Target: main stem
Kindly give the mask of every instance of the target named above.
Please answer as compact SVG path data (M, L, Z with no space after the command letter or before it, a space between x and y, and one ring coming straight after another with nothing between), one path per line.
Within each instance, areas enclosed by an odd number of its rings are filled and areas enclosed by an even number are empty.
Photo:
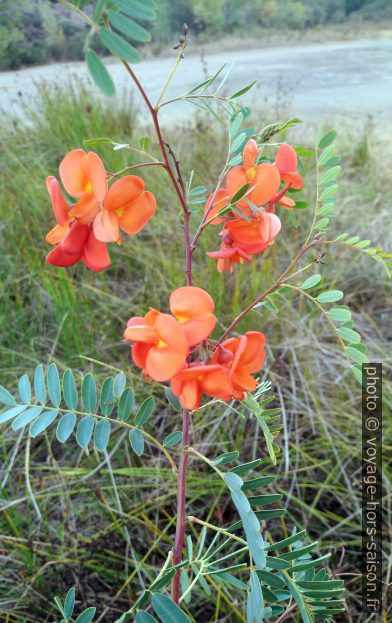
M179 165L172 151L163 138L158 117L158 104L155 108L151 103L142 85L128 63L122 60L124 66L134 82L144 100L152 118L158 142L163 158L163 165L169 176L182 207L185 250L185 265L186 281L188 286L192 285L192 256L190 234L190 211L187 204L183 181ZM188 459L190 416L189 410L184 410L182 421L182 447L177 478L177 514L176 531L173 555L173 565L179 564L181 560L185 534L186 522L186 472ZM172 597L175 603L179 604L180 582L180 575L178 570L173 578L172 589ZM172 165L169 156L174 160Z

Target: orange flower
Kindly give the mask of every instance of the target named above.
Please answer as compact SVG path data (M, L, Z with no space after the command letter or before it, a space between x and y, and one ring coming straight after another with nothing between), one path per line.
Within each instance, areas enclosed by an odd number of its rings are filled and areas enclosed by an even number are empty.
M296 152L290 144L281 144L278 149L276 155L275 163L280 173L281 179L292 188L298 190L303 187L303 178L297 173L294 172L298 165L298 160Z
M247 183L254 187L252 191L248 194L246 198L239 201L238 206L245 208L249 208L248 199L257 206L261 206L270 201L278 189L281 181L279 170L275 164L267 163L263 163L255 165L256 160L259 154L259 150L254 139L250 139L245 146L243 153L243 165L231 168L227 174L226 185L228 193L232 197Z
M254 391L257 386L257 382L251 375L261 369L264 363L265 357L265 349L266 339L263 333L255 331L250 331L237 338L231 338L223 342L214 352L211 359L211 364L220 364L228 369L230 374L230 379L233 386L233 397L239 400L243 400L247 391ZM233 356L231 360L227 355L227 351L231 352Z
M200 288L192 286L186 286L177 289L170 295L170 310L182 328L187 339L190 347L194 346L208 337L214 329L216 322L216 318L213 314L215 305L210 295L204 290Z
M132 356L134 363L148 375L157 381L167 381L184 368L189 351L188 342L185 333L177 320L170 315L152 309L143 317L134 317L129 320L124 334L125 340L132 342Z
M228 191L224 188L220 188L216 193L214 198L214 193L210 194L206 202L204 212L206 220L211 222L208 224L215 225L224 222L225 218L220 216L217 217L210 221L210 219L220 212L222 209L230 203L230 197Z
M56 244L62 241L67 234L71 223L73 219L69 215L69 207L63 195L58 180L53 176L48 176L46 179L46 185L51 201L53 210L57 223L57 225L50 231L48 233L46 237L47 242L51 244Z
M281 223L278 217L272 213L263 211L252 216L250 221L241 218L229 220L225 225L225 229L229 232L233 242L233 246L240 247L250 255L261 252L273 243L281 228Z
M249 262L253 261L249 254L237 247L231 246L232 243L227 244L223 241L219 251L208 252L206 253L208 257L218 260L217 267L218 272L233 272L233 265L245 263L243 261Z
M94 152L86 152L81 149L76 149L69 152L64 158L60 164L59 170L61 179L64 187L71 197L78 199L78 201L73 207L71 211L71 215L76 218L83 224L90 224L98 212L99 206L103 201L107 192L107 175L102 161L98 155Z
M105 243L98 241L95 237L91 226L74 221L69 227L69 230L53 250L47 254L46 261L51 264L60 267L64 267L74 265L80 260L89 268L95 272L99 272L109 267L110 263L110 258Z
M143 179L137 176L130 175L118 180L110 187L103 204L103 208L96 216L94 222L94 232L98 240L105 242L116 242L121 240L120 235L120 227L126 234L136 234L143 228L155 212L156 208L156 203L154 195L150 192L144 191L145 183Z
M195 362L175 376L171 381L171 389L174 394L179 397L181 405L184 409L194 410L200 406L202 395L204 393L211 397L223 400L230 400L233 391L228 370L219 364L213 365L205 365L199 362Z

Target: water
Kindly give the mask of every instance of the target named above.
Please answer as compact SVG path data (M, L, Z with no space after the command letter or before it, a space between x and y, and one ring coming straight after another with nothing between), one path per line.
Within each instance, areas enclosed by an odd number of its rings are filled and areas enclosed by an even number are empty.
M347 115L351 118L362 118L368 114L390 121L392 117L392 40L380 39L338 43L280 47L272 47L211 54L205 61L196 55L188 55L181 64L174 78L167 96L171 98L183 94L205 78L206 66L210 76L225 62L235 62L231 75L225 86L232 93L253 80L258 79L257 87L244 97L244 103L278 105L283 103L286 111L301 117L303 121L332 117L338 114ZM69 79L75 76L89 84L95 90L84 63L61 63L12 72L0 72L0 107L21 116L22 112L21 101L25 100L32 104L38 98L40 85L44 81L49 87L68 83ZM134 67L153 103L157 100L165 79L172 66L173 58L161 58L142 62ZM141 100L123 67L120 63L109 61L108 66L118 89L132 89L135 93L135 101L141 105ZM179 120L189 113L189 103L180 102L162 109L162 118L169 120Z

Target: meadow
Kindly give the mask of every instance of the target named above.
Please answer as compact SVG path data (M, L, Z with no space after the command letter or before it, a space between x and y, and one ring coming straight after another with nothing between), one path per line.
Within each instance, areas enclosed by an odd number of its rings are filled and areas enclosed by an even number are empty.
M165 307L168 289L183 285L182 241L178 234L179 208L163 172L149 169L145 176L159 203L152 225L111 251L112 265L107 272L96 275L84 268L61 270L45 264L45 234L54 223L44 181L47 174L55 174L63 154L88 138L107 136L125 144L151 132L140 120L131 99L123 94L114 105L95 100L82 86L69 84L64 90L48 94L43 88L38 110L26 108L24 122L2 114L0 165L1 202L0 207L0 384L13 387L18 376L41 363L56 362L60 369L93 370L99 379L114 369L124 369L133 379L128 348L121 340L126 319L143 312L147 306ZM83 605L96 605L103 621L114 621L135 597L139 584L134 559L144 561L146 581L154 578L154 569L162 562L173 540L176 481L151 446L142 460L132 455L124 432L117 430L110 447L111 470L95 452L83 452L76 444L60 445L51 432L27 447L19 434L3 430L1 441L2 484L0 507L0 620L22 623L54 620L53 594L63 595L74 584ZM270 521L265 529L272 534L289 534L292 526L306 527L310 536L321 541L320 554L333 550L330 568L346 580L347 612L339 621L360 622L360 410L361 388L349 370L347 359L325 319L308 299L293 292L276 314L262 307L242 322L241 329L259 328L268 335L268 359L261 378L271 381L284 426L279 442L278 480L271 490L285 494L286 519ZM391 150L382 127L373 120L361 126L343 119L337 121L339 133L337 143L342 160L336 232L357 235L388 251L392 245L389 223ZM389 316L392 304L387 275L382 265L343 244L328 252L316 268L331 288L342 289L371 360L382 361L388 372L388 345L392 337ZM216 248L216 230L205 234L195 258L198 285L208 288L221 312L219 328L225 328L244 305L271 284L286 265L309 223L311 212L299 211L297 228L283 215L285 234L260 261L222 278L204 252ZM194 168L196 182L212 188L225 158L226 135L201 114L194 122L168 128L169 142L175 146L187 178ZM215 456L233 446L242 448L243 461L266 455L265 442L248 419L212 409L204 410L193 420L192 437L206 455ZM218 524L236 516L220 481L190 462L188 501L205 518L214 517ZM231 599L218 584L210 586L210 595L193 601L192 613L196 621L245 621L239 600ZM106 145L96 148L111 172L133 163L135 157L127 150L114 152ZM157 393L158 409L151 423L155 430L175 430L177 416ZM311 147L316 129L297 127L286 137L291 142ZM305 196L312 206L314 174L311 161L304 161ZM391 525L391 472L385 461L385 520ZM26 469L43 519L38 521L24 482ZM134 387L139 402L145 397L146 385L138 378ZM265 125L274 120L274 110L252 112L265 118ZM385 563L389 579L392 558L385 538ZM385 375L384 392L388 418L390 382ZM385 439L385 453L391 450L391 439Z

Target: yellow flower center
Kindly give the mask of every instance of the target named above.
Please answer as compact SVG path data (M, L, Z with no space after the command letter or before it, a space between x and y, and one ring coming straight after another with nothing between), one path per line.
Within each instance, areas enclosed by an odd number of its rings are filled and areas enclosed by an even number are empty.
M120 218L123 216L124 208L121 207L115 210L115 213L119 219Z
M256 167L253 167L247 170L247 176L250 182L254 183L256 176Z
M93 189L92 185L90 181L88 181L85 186L85 189L86 193L90 193L94 190Z
M156 347L160 349L166 347L167 345L164 341L160 339L158 342L157 341Z
M176 314L175 316L177 320L180 324L184 324L184 323L188 322L189 319L188 316L180 314Z

